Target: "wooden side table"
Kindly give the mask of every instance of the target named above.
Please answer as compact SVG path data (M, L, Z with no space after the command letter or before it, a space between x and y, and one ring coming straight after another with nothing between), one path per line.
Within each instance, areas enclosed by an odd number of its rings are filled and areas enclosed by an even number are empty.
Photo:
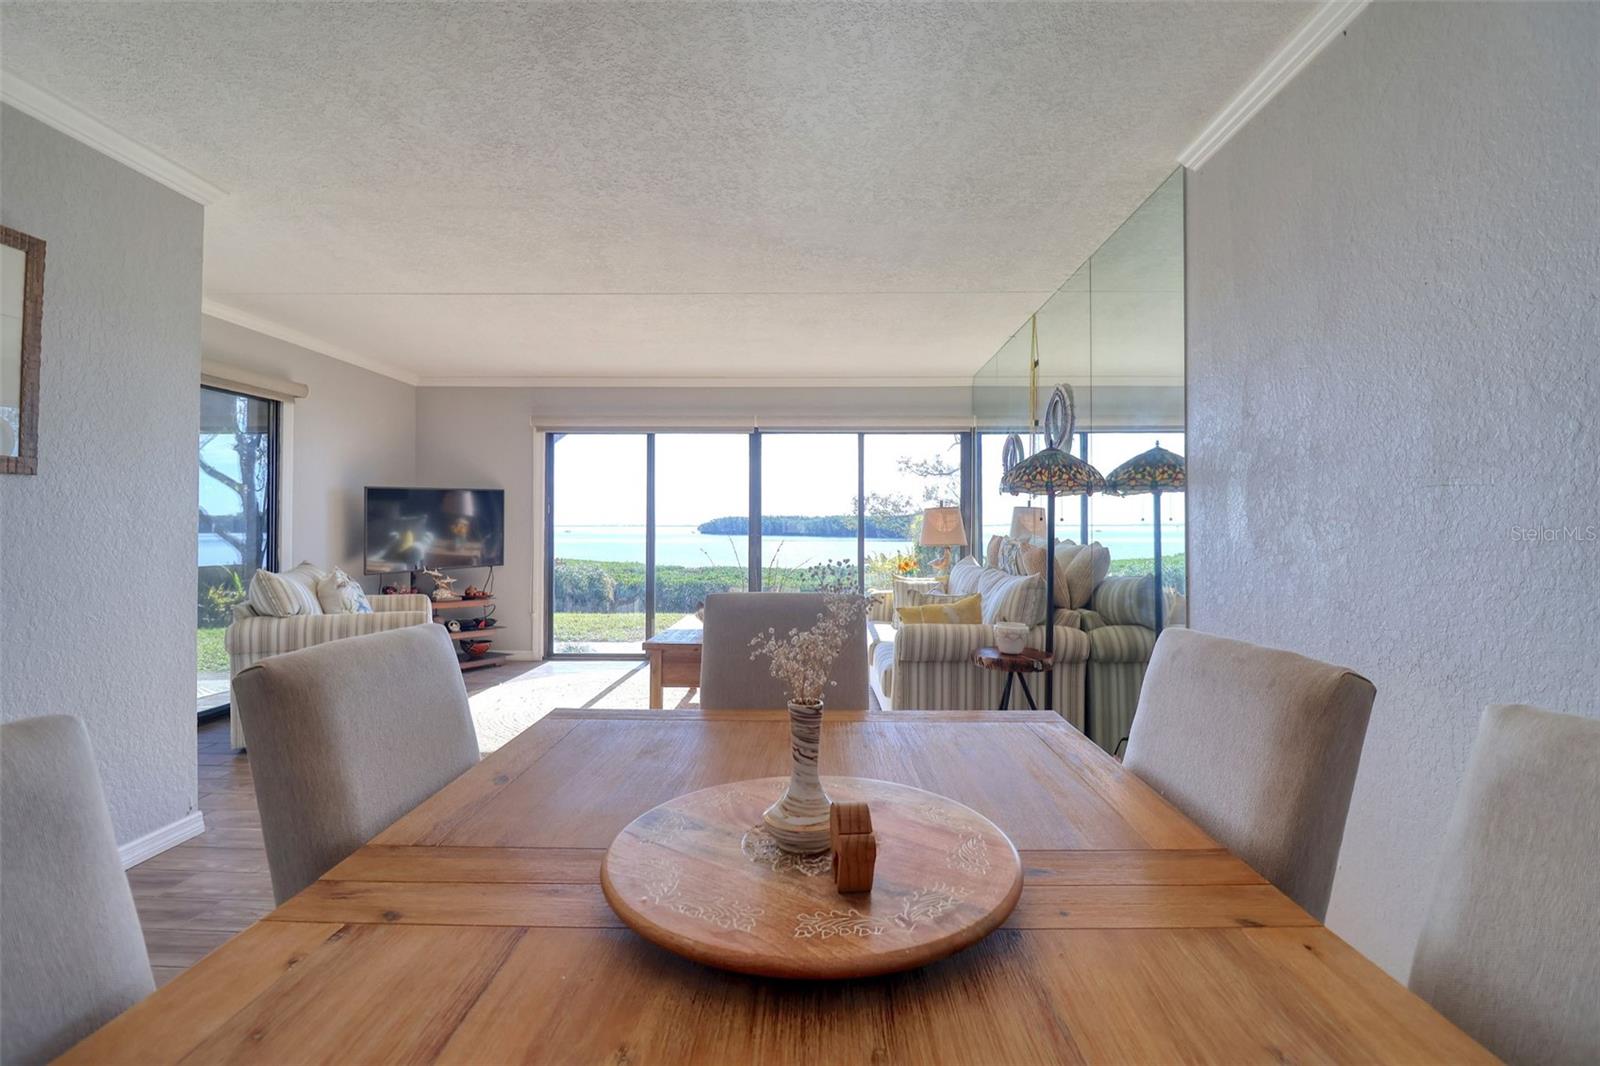
M1037 649L1025 648L1019 654L1006 654L993 647L983 647L974 654L974 664L980 668L1005 671L1007 675L998 710L1008 710L1014 681L1019 685L1030 709L1036 710L1037 706L1026 682L1025 674L1045 672L1048 664L1045 654Z
M663 690L665 686L699 688L703 629L686 627L661 631L643 643L643 650L647 653L650 665L649 705L651 709L662 709L664 698Z

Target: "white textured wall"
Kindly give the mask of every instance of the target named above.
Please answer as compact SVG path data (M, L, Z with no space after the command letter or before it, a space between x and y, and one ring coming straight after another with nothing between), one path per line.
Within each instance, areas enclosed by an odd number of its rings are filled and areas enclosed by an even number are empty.
M203 210L191 201L10 108L0 109L0 220L47 242L42 342L38 475L0 477L0 716L9 719L61 712L82 718L92 738L119 843L182 819L196 806L194 601L202 242Z
M872 428L896 419L940 419L953 426L966 426L972 417L970 388L840 389L768 388L424 388L417 390L417 479L422 485L500 488L506 489L506 564L496 575L497 618L504 630L497 641L497 650L543 652L543 436L534 426L606 425L618 427L663 428L669 421L691 423L698 418L721 425L735 419L772 428L848 424L853 428Z
M274 338L206 316L201 329L206 358L305 384L310 393L292 403L288 552L280 552L280 565L286 568L306 559L320 566L337 565L359 579L362 570L363 488L369 485L410 485L415 481L416 389L412 386ZM363 581L370 591L380 587L383 580L374 576Z
M1375 4L1188 182L1189 571L1193 623L1203 629L1298 650L1361 670L1378 688L1329 914L1331 927L1399 977L1407 974L1443 830L1484 705L1519 700L1592 715L1600 712L1600 339L1596 193L1600 186L1600 7L1581 4ZM1576 529L1542 542L1518 531Z

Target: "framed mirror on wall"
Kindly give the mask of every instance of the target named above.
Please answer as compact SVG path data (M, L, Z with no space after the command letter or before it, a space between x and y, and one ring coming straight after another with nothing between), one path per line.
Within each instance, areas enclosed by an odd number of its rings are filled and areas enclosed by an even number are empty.
M42 320L45 241L0 225L0 361L0 473L33 474L37 473L40 342Z

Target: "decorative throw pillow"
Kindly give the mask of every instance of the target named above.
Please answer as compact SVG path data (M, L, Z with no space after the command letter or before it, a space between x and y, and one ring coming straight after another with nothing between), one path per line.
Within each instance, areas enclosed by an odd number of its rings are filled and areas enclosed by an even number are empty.
M999 548L999 569L1004 572L1016 575L1025 575L1043 572L1046 555L1046 549L1041 545L1036 545L1031 538L1016 538L1006 537L1001 540Z
M1109 551L1096 541L1087 545L1059 544L1056 549L1055 571L1054 606L1076 609L1086 608L1099 583L1105 579L1110 565Z
M976 559L970 556L965 556L954 563L950 571L946 584L947 593L959 595L967 595L979 591L978 582L982 575L991 570L979 564Z
M999 555L1001 542L1004 538L1000 535L992 535L988 541L984 561L981 565L991 568L997 568L999 564Z
M1009 574L1022 574L1022 553L1024 546L1022 542L1010 537L1002 537L998 548L996 569Z
M1109 625L1136 625L1153 629L1155 625L1155 582L1153 576L1120 575L1106 578L1096 589L1093 599L1093 608ZM1174 624L1172 616L1172 595L1164 605L1165 624Z
M938 591L942 586L942 579L935 577L897 577L893 578L893 597L892 606L897 609L902 606L910 605L918 601L913 598L914 594Z
M911 588L904 590L902 601L894 610L893 621L896 628L903 624L899 613L902 608L912 608L930 605L944 605L957 602L969 597L960 595L950 594L940 591L938 585L929 590Z
M899 614L902 624L979 624L982 620L981 599L975 594L962 597L941 597L948 602L933 602L918 606L900 607Z
M317 597L323 612L329 614L361 614L372 613L373 609L362 587L338 567L318 581L316 587Z
M1006 622L1022 623L1030 626L1042 624L1046 617L1046 598L1043 577L1037 576L1009 575L993 571L980 589L983 608L983 621L987 624Z
M279 574L259 569L252 577L246 599L256 614L271 617L323 614L316 592L316 583L326 575L309 563L303 562L291 570Z
M970 557L959 561L952 567L947 584L949 593L959 595L980 594L984 623L1017 622L1032 626L1044 623L1046 615L1044 582L1041 576L1010 575L998 569L978 566Z

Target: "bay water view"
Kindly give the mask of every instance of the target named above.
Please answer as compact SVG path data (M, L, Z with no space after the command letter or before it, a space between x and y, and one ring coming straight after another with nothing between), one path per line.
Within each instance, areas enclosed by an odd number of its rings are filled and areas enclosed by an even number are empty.
M658 566L744 565L747 561L748 541L744 536L705 534L692 525L668 526L657 526L656 559ZM558 559L602 561L643 561L644 552L644 528L639 525L576 525L555 527L555 554ZM763 564L790 567L801 567L832 560L855 560L856 541L855 537L826 537L767 534L762 539ZM1150 524L1126 526L1091 526L1090 537L1108 548L1113 559L1150 557L1153 546ZM915 545L906 539L865 539L866 555L910 553ZM1184 525L1170 522L1162 524L1163 553L1182 552ZM1007 532L1009 527L986 529L985 543L989 534Z

